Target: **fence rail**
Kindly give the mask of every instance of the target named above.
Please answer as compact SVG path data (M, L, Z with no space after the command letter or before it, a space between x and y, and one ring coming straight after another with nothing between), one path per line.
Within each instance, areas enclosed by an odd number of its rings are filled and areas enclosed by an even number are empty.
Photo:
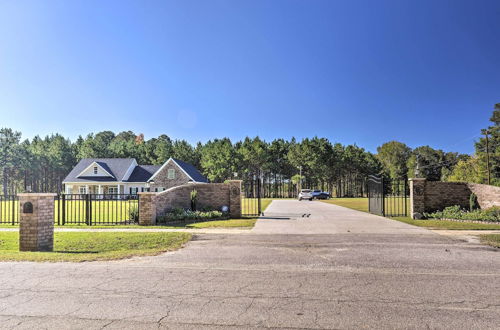
M19 200L17 195L0 195L0 224L9 224L16 225L19 221L19 209L18 200Z

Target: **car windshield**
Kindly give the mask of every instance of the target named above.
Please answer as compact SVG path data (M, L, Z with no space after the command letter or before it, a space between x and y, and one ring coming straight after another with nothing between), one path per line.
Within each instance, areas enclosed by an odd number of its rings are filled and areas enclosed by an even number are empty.
M321 190L314 190L314 192L321 192Z
M303 193L309 193L312 191L308 189L304 189L300 191Z

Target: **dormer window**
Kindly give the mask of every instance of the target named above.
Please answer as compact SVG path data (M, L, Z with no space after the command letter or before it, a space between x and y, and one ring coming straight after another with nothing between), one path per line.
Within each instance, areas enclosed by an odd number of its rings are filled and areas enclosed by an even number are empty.
M98 168L96 165L93 169L94 176L95 175L99 174L98 173Z
M168 169L167 176L168 179L175 179L175 169Z

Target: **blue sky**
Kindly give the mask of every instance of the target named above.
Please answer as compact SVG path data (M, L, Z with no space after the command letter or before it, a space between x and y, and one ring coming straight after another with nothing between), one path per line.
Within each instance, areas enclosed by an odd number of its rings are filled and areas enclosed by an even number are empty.
M199 1L65 1L12 1L0 0L0 126L21 130L26 138L58 132L73 139L80 135L103 130L132 130L149 138L163 133L192 142L227 136L234 140L257 135L269 140L276 138L324 136L335 142L354 143L373 151L384 142L396 139L411 146L428 145L449 151L472 152L474 139L487 124L494 104L500 102L500 0L337 1L333 0Z

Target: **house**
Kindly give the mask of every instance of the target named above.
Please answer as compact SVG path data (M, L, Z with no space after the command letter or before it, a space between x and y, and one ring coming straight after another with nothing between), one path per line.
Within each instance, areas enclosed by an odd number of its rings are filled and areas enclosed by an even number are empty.
M87 158L81 160L72 170L63 181L65 194L135 194L139 192L149 191L158 192L165 190L172 187L188 183L208 183L208 180L192 165L177 159L171 158L166 161L163 165L139 165L135 159L131 158Z

